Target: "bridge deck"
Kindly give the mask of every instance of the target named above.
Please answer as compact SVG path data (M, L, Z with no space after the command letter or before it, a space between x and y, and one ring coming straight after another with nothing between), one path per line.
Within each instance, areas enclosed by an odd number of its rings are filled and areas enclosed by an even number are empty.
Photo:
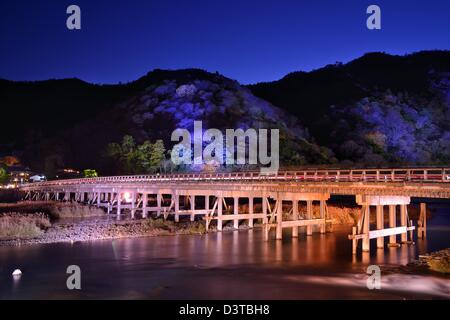
M376 195L397 195L415 197L450 198L450 168L405 168L401 169L332 170L279 171L277 175L262 175L258 172L212 173L119 176L77 179L51 181L26 185L21 187L25 191L69 191L83 190L90 191L94 188L109 189L113 190L126 188L151 190L156 189L160 191L167 189L169 194L173 189L203 192L208 189L212 195L215 190L226 191L247 191L325 193L339 195L355 195L359 194Z

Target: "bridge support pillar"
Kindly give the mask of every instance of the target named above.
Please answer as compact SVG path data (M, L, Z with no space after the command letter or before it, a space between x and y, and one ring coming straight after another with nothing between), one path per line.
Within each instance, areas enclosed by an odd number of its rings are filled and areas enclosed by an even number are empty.
M298 200L294 200L292 201L293 211L293 220L297 220L299 219L298 204ZM294 226L292 229L292 236L293 238L297 238L298 236L299 227L298 226Z
M190 203L191 209L190 220L191 222L195 221L195 195L191 195L193 196L190 196Z
M426 238L426 231L427 223L426 218L427 220L426 213L426 204L424 203L420 203L420 214L418 224L418 238L421 239Z
M362 243L362 251L365 252L369 252L370 250L370 239L369 235L370 227L370 206L368 205L364 205L362 211L363 209L363 214L362 231L365 236L364 237Z
M147 218L147 211L148 199L148 195L145 191L142 196L142 216L143 218Z
M208 216L210 209L210 197L211 196L207 195L205 197L205 209L207 213Z
M248 198L249 202L249 212L248 210L249 215L253 216L254 212L254 200L253 196L251 196ZM250 218L248 224L249 228L253 228L254 224L254 219L252 218Z
M326 220L326 200L330 198L330 194L324 193L307 193L285 192L279 192L271 197L277 200L276 201L275 207L271 210L269 222L264 224L265 238L267 241L271 227L276 227L276 238L281 240L283 227L292 229L292 237L298 237L299 227L305 227L307 236L312 235L314 226L319 226L321 234L326 232L326 224L332 220ZM283 201L288 201L292 203L290 213L292 212L292 219L285 220L283 216ZM313 201L320 201L320 218L313 218ZM302 219L299 219L299 201L306 201L306 213ZM268 198L263 198L264 203L268 203ZM264 205L262 211L267 210ZM266 205L270 210L270 205Z
M396 228L396 206L394 205L389 205L389 228ZM395 235L390 235L389 238L389 246L397 246L397 242L396 240L397 236Z
M157 196L157 216L159 217L161 215L162 209L162 195L159 191L156 196Z
M117 218L120 219L121 211L122 195L121 191L120 193L119 191L117 194Z
M131 197L131 219L134 219L135 218L136 206L137 195L136 192L132 192Z
M402 227L406 227L407 225L407 208L405 204L401 204L403 205L400 205L400 223ZM403 243L407 243L407 233L402 233L401 236L401 242Z
M276 238L277 240L281 240L282 238L282 232L283 212L283 201L281 198L277 200L276 206L277 207L273 209L276 210L276 223L277 221L276 230Z
M377 205L376 208L376 220L377 230L383 230L384 228L384 209L383 205ZM377 248L381 248L382 250L384 247L384 237L380 237L378 238L377 239Z
M313 217L313 201L311 200L307 200L307 207L306 218L307 220L311 220ZM312 235L313 231L313 227L312 225L308 225L306 228L306 232L307 236L308 236Z
M222 195L219 195L217 198L217 208L218 212L217 229L218 231L222 231L223 229L222 214L223 216L223 199Z
M262 208L263 218L264 216L263 220L263 224L267 224L268 220L267 215L267 208L268 210L267 203L267 197L264 195L262 198Z
M234 215L238 215L239 213L239 197L234 196L236 197L232 198L234 199L233 206L233 213ZM233 227L234 229L238 229L239 227L239 220L235 219L233 221Z
M174 202L174 213L175 215L174 220L175 222L179 222L179 211L180 209L179 196L175 191L172 195L172 198Z
M324 200L320 200L320 209L319 207L320 213L320 219L322 219L326 221L326 201ZM321 234L325 234L326 232L326 223L320 225L320 232Z
M358 222L358 227L354 230L352 235L349 235L349 239L353 240L353 252L356 253L356 248L358 240L362 239L362 251L370 251L370 239L377 239L377 248L384 248L384 237L389 237L389 243L392 247L396 242L396 235L401 233L401 239L402 243L407 243L408 233L409 231L410 235L414 227L411 222L408 226L407 204L410 204L410 198L405 196L383 196L361 195L356 195L356 202L363 207ZM372 231L370 229L370 206L376 206L376 219L377 229ZM389 229L384 229L384 217L383 206L388 204L389 208ZM396 220L395 208L396 204L400 206L400 215L401 227L396 227L395 218Z

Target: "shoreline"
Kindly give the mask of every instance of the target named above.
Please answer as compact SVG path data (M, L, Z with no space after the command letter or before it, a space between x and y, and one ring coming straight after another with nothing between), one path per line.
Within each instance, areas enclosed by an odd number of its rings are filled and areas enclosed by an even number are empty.
M180 222L176 224L174 222L151 218L138 220L133 220L126 218L122 220L117 220L111 219L94 217L96 218L76 218L69 221L66 219L56 222L41 235L37 237L29 238L5 239L0 241L0 246L8 246L12 247L25 245L30 246L38 244L71 243L130 238L184 235L202 235L206 233L201 221L189 222ZM208 232L216 232L215 228L211 228Z

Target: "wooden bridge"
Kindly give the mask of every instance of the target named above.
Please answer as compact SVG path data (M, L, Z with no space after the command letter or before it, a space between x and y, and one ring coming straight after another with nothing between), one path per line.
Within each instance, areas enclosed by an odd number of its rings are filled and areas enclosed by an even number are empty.
M377 238L377 247L383 248L385 244L384 237L389 237L388 246L412 243L412 234L416 227L409 218L407 209L412 197L450 199L450 168L401 168L396 169L321 170L280 171L275 175L263 175L258 172L208 173L120 176L50 181L25 185L20 188L26 192L25 200L42 200L73 201L105 207L108 214L115 213L119 219L124 209L129 210L132 218L140 217L145 218L150 214L163 215L166 220L171 215L177 223L181 216L188 216L193 221L198 217L204 219L208 230L212 221L216 221L218 230L221 231L225 222L233 221L233 228L238 228L240 221L247 221L252 228L255 220L260 220L263 225L266 239L270 239L270 231L274 228L276 239L282 239L282 228L292 228L292 237L298 237L299 227L305 227L307 236L316 231L324 234L327 230L326 226L332 222L328 214L327 201L331 195L350 195L355 196L357 204L361 206L357 224L349 238L353 241L353 252L356 253L359 240L362 240L362 251L370 251L370 239ZM420 219L417 222L419 238L426 234L426 223L425 204L421 203ZM372 206L376 207L376 229L370 231L370 210ZM384 220L384 206L388 207L388 226ZM318 214L313 214L313 204L318 204ZM298 210L301 202L306 203L305 210ZM397 235L400 235L401 243L397 243Z

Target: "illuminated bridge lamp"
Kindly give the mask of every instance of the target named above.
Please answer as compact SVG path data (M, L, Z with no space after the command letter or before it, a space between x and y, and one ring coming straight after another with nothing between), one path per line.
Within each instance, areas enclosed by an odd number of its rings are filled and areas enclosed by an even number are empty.
M130 192L125 192L123 195L124 199L126 203L131 203L132 201Z

